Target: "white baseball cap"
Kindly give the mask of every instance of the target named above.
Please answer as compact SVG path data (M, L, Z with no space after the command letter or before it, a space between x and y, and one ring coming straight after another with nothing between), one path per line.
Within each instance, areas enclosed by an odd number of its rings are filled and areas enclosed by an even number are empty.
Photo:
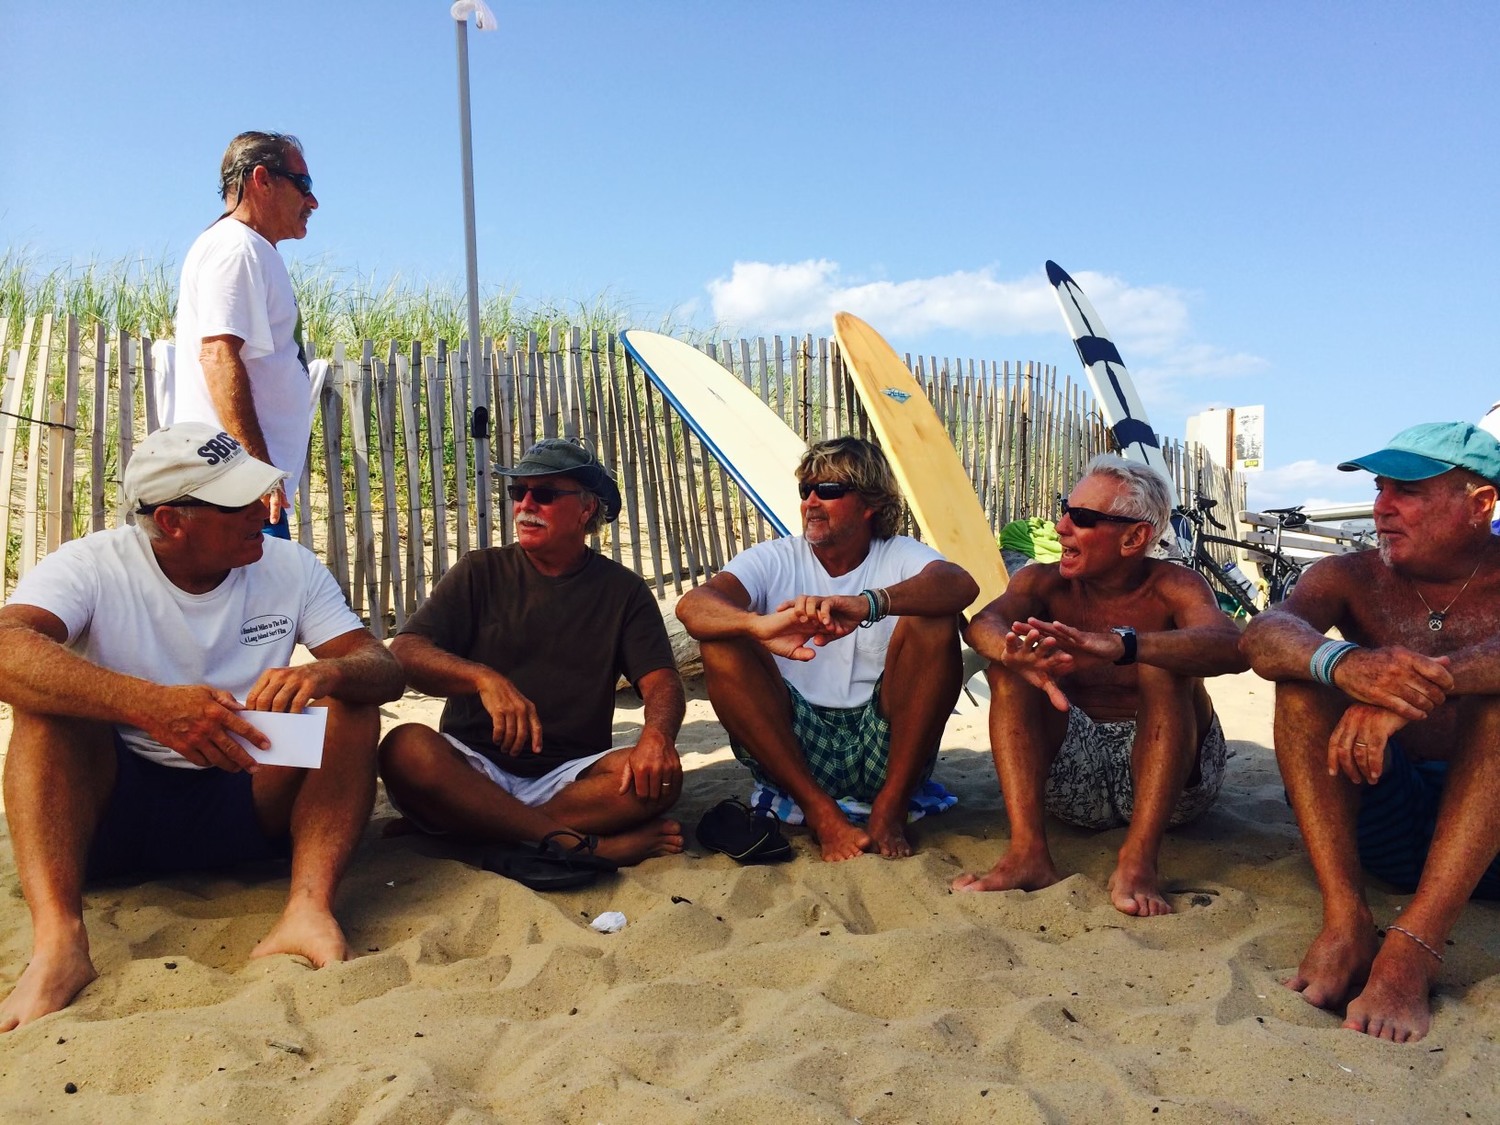
M187 497L226 507L241 507L271 492L288 474L251 456L235 438L207 423L183 422L153 431L135 450L125 470L122 484L126 499L133 507L144 508Z

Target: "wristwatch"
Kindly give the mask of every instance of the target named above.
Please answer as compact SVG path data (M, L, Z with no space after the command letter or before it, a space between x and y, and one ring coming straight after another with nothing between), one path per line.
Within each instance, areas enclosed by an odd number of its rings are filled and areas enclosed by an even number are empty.
M1123 655L1113 663L1117 665L1130 665L1135 663L1137 659L1138 640L1136 630L1129 626L1112 627L1110 631L1121 638L1123 645Z

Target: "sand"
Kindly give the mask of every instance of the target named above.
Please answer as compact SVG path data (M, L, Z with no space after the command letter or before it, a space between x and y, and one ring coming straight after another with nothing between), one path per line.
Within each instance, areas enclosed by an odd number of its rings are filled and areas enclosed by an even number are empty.
M1177 914L1161 919L1129 919L1111 908L1103 889L1122 835L1053 828L1057 860L1074 875L1044 892L953 896L945 887L960 870L987 868L1007 837L980 710L964 702L947 727L936 775L962 797L957 810L921 824L916 857L822 864L808 835L793 831L796 859L778 867L746 868L700 850L648 862L585 890L540 895L473 866L474 857L418 838L380 838L391 811L382 798L341 899L340 916L360 957L318 972L288 956L251 962L246 955L280 910L287 883L278 871L99 888L86 896L98 978L70 1008L0 1038L0 1118L6 1121L337 1122L542 1122L1399 1121L1500 1120L1500 916L1493 905L1471 904L1452 936L1429 1037L1417 1045L1388 1045L1351 1032L1280 985L1319 925L1319 900L1281 792L1270 747L1270 687L1248 674L1210 682L1234 752L1222 800L1204 819L1169 835L1162 858ZM680 744L689 774L678 816L690 825L717 800L748 788L698 683ZM0 855L0 987L8 990L26 960L31 936L7 841ZM411 695L385 709L387 722L436 718L436 702ZM601 911L622 910L629 925L611 936L587 928ZM1391 921L1405 899L1373 889L1376 921ZM626 737L640 717L623 694L616 733Z

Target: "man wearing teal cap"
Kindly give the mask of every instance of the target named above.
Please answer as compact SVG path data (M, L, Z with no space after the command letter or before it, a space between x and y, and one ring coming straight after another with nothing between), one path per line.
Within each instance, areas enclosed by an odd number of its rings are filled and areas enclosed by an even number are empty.
M1256 673L1276 682L1275 742L1278 761L1324 900L1323 927L1287 984L1318 1007L1348 1007L1344 1026L1397 1042L1420 1040L1431 1026L1430 991L1440 971L1449 934L1469 897L1500 898L1500 820L1494 805L1500 777L1500 543L1489 531L1500 485L1500 441L1475 425L1455 422L1422 424L1403 431L1378 451L1338 466L1375 474L1378 551L1331 557L1306 570L1289 600L1253 620L1241 643ZM1380 940L1360 879L1360 866L1414 897Z

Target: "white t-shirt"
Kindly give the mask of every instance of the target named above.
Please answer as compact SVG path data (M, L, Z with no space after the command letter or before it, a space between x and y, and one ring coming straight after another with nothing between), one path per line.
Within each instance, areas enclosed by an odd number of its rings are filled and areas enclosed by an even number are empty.
M851 572L837 577L829 576L804 538L796 535L757 544L740 553L724 567L747 589L754 612L765 614L796 595L857 595L863 590L890 586L913 576L943 556L925 544L903 536L873 540L865 560ZM784 679L810 702L823 707L847 709L867 704L884 669L886 653L897 619L889 617L868 628L860 628L822 648L814 647L815 657L806 662L774 657Z
M162 422L199 421L223 427L210 396L199 357L203 338L229 334L244 340L240 354L248 373L255 410L273 465L287 473L286 494L294 498L305 465L312 420L308 370L302 345L300 316L287 267L274 245L240 221L224 217L197 238L183 262L175 327L176 337L175 398Z
M36 606L55 614L67 628L67 646L96 665L164 685L205 684L228 691L241 701L264 670L289 666L297 642L313 648L363 626L350 610L334 580L312 553L295 543L266 537L261 560L231 571L222 584L206 594L190 594L164 577L143 531L129 526L95 533L63 545L21 579L8 603ZM199 768L134 727L119 725L121 738L145 758L170 766Z

